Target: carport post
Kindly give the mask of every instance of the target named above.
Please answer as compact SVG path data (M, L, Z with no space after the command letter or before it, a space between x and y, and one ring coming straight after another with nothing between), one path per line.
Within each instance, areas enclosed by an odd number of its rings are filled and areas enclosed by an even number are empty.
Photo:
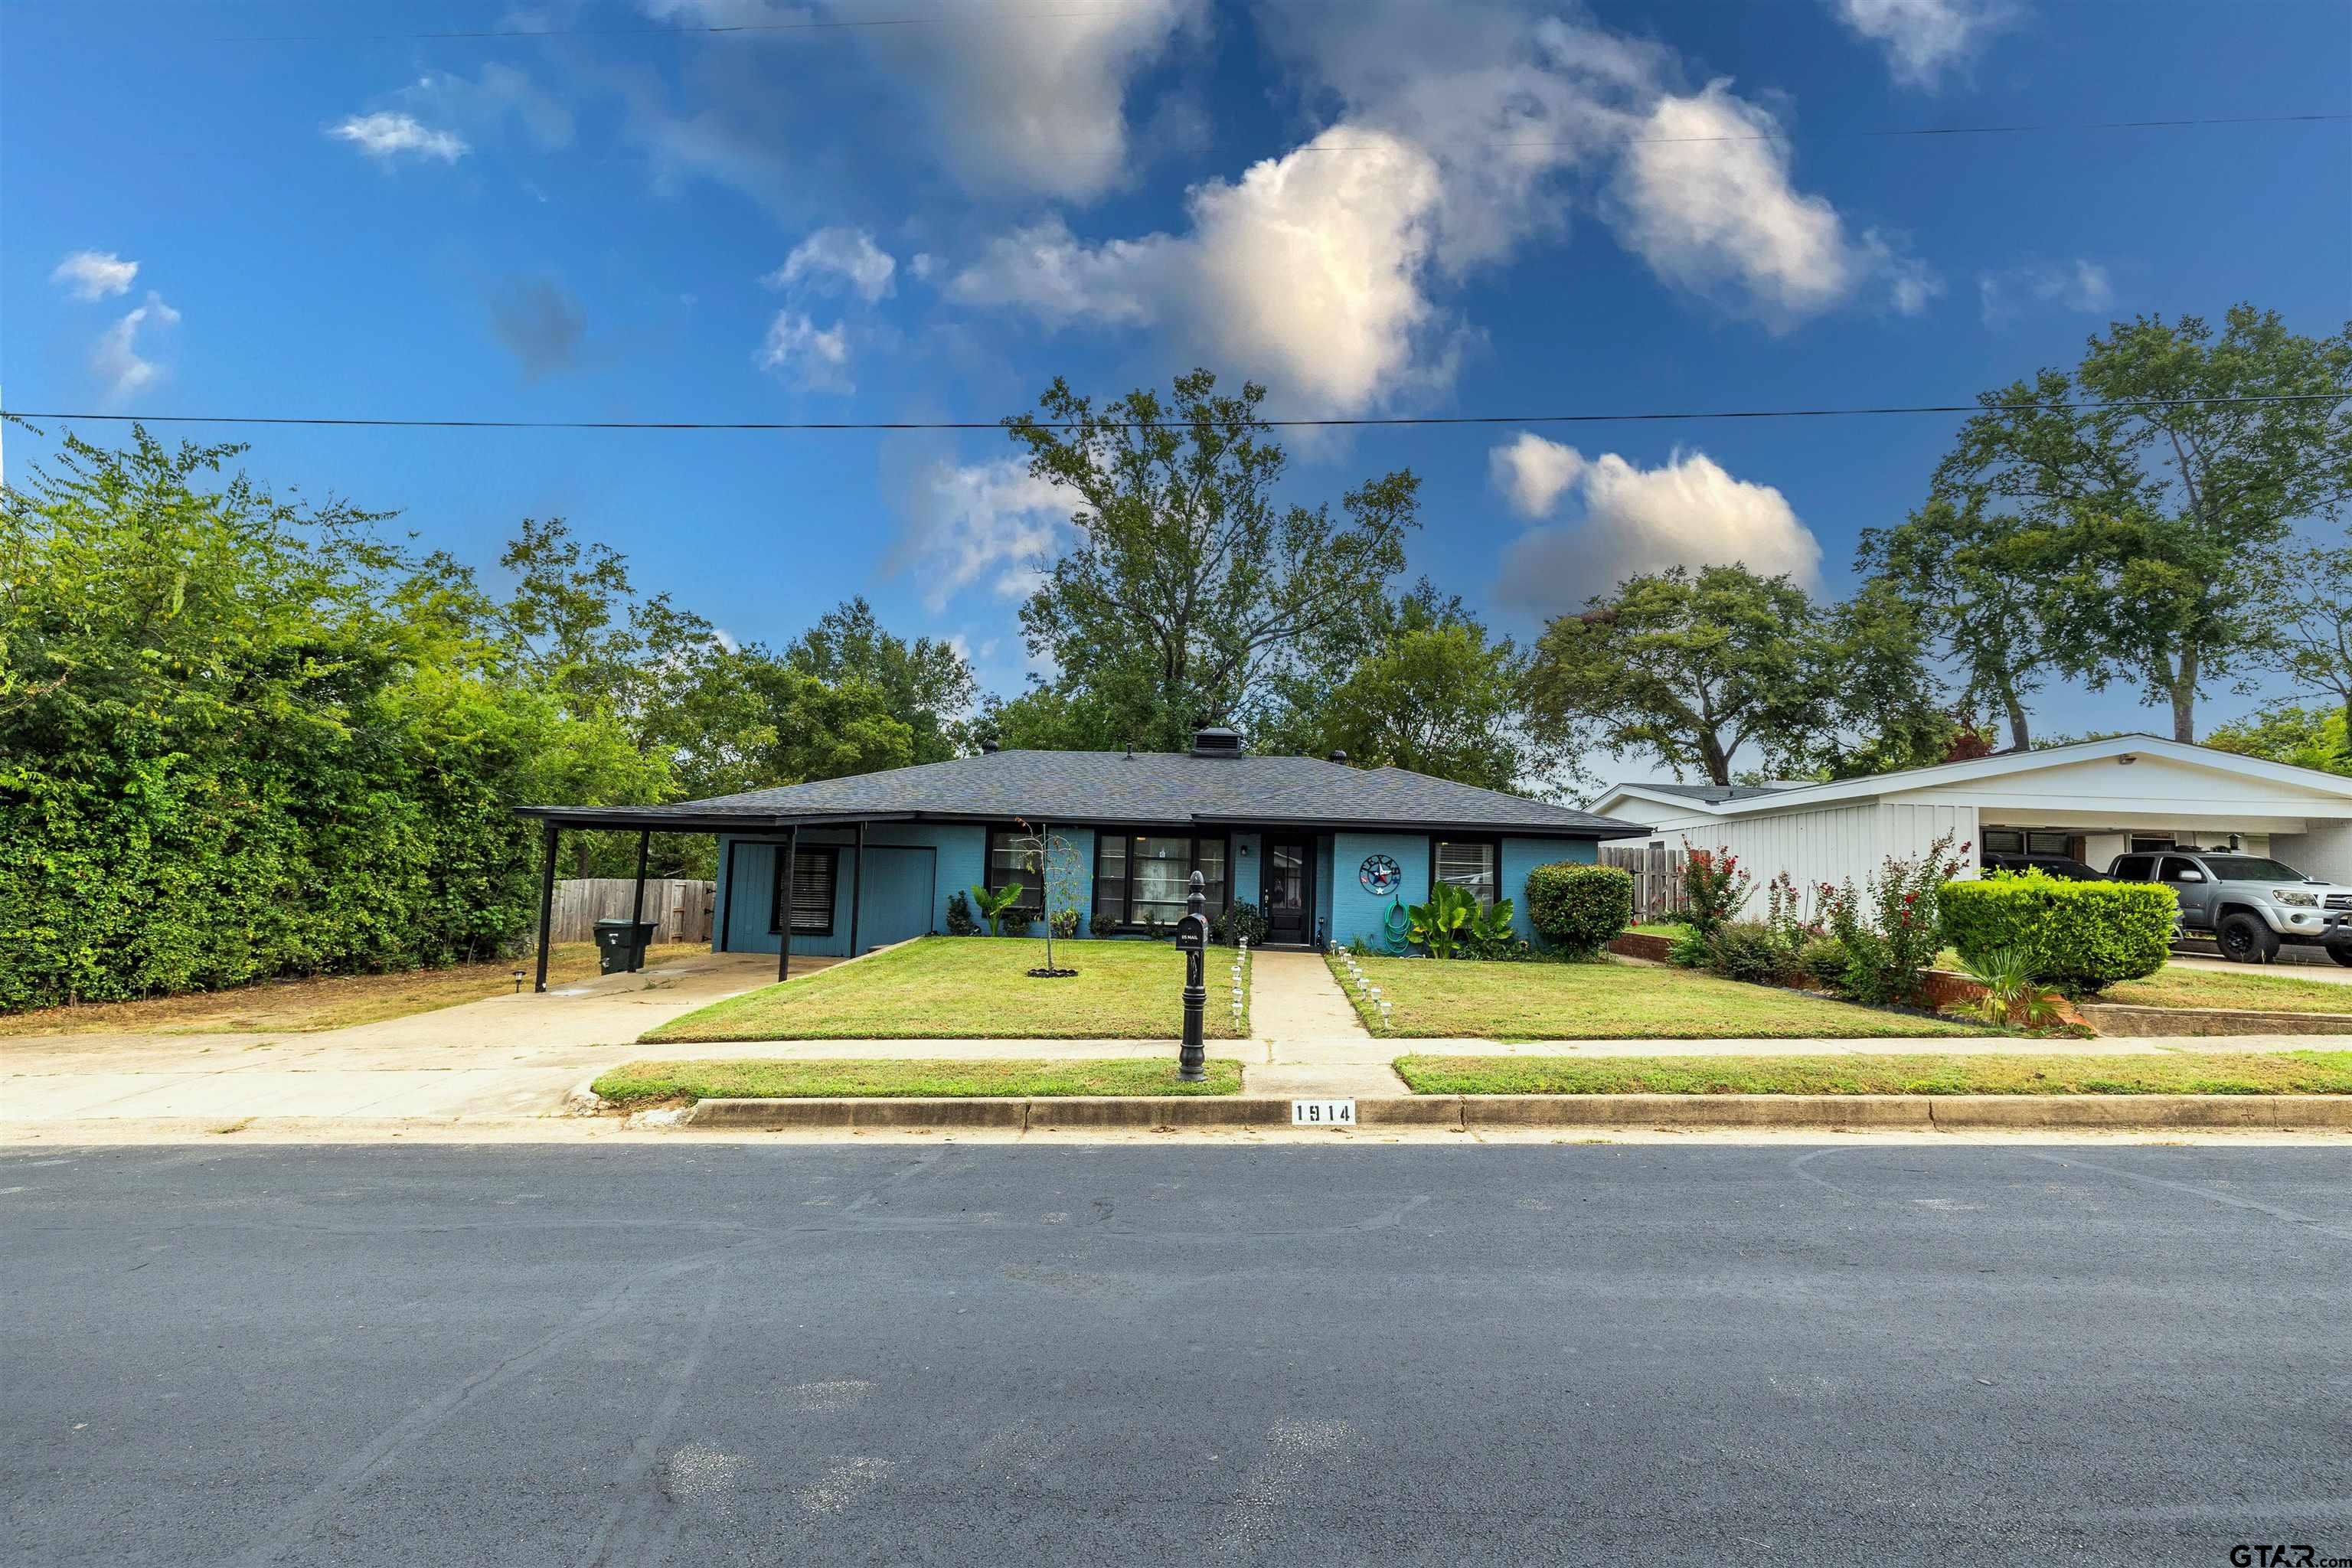
M849 935L849 956L854 958L859 953L859 917L866 863L865 859L866 824L861 819L855 827L854 876Z
M553 894L559 830L556 821L551 817L544 823L542 853L543 858L535 993L545 993L547 989Z
M642 968L642 949L636 946L635 927L642 921L642 907L647 868L650 829L641 829L638 846L631 918L633 927L630 972L634 973Z
M798 827L796 824L789 830L785 848L785 861L781 882L780 942L779 982L789 980L790 946L793 922L793 903L796 879Z

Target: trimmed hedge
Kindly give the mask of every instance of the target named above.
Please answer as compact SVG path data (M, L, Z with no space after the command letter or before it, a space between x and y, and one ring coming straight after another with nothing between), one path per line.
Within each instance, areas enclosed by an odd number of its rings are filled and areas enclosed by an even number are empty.
M1940 889L1941 915L1946 941L1969 961L1980 962L2007 948L2027 955L2036 981L2071 991L2095 992L2114 984L2155 973L2166 963L2178 908L2172 891L2158 883L2065 881L2036 872L1948 882Z
M1539 865L1529 872L1525 884L1531 926L1548 945L1576 956L1592 954L1630 926L1633 916L1633 884L1631 875L1622 868L1570 862Z

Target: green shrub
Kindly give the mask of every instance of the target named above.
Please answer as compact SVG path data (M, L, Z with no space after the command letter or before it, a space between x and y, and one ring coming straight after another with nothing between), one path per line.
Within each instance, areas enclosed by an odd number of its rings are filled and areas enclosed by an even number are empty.
M1834 937L1822 936L1805 942L1798 951L1797 966L1801 973L1816 985L1825 989L1835 989L1843 984L1851 958L1844 945Z
M1097 938L1108 939L1118 934L1120 924L1119 916L1108 910L1097 910L1089 918L1087 928L1091 935Z
M1886 857L1868 884L1868 907L1850 879L1841 887L1819 883L1816 895L1823 923L1844 949L1847 963L1838 989L1856 1000L1871 1004L1912 1002L1942 940L1939 889L1950 884L1970 846L1964 843L1954 848L1955 833L1940 836L1921 857Z
M1795 953L1765 921L1730 921L1719 926L1706 941L1709 969L1727 979L1757 984L1783 984L1794 977Z
M1244 936L1253 946L1263 945L1270 932L1270 922L1265 913L1256 906L1245 900L1236 900L1210 918L1211 938L1219 944L1237 947Z
M1035 917L1034 910L1014 907L1003 910L999 918L1002 934L1015 938L1023 938L1028 935Z
M1529 871L1525 886L1531 925L1547 944L1574 955L1591 955L1631 925L1633 914L1633 885L1630 874L1619 868L1564 862L1539 866Z
M946 931L950 936L970 936L978 933L979 926L972 913L970 901L965 892L960 890L951 894L946 907Z
M1714 951L1709 938L1692 928L1686 926L1679 929L1670 942L1667 956L1668 963L1685 968L1703 969L1710 967L1714 961Z
M1984 963L2004 950L2014 950L2025 959L2035 980L2071 992L2095 992L2114 984L2155 973L2166 963L2178 906L2170 889L2152 883L2066 881L2036 872L1947 883L1940 891L1946 940L1967 960Z

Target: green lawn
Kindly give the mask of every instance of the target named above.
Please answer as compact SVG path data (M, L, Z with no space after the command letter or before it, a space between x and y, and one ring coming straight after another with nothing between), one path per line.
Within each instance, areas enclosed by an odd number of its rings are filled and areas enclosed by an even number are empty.
M2168 965L2152 977L2115 985L2087 1001L2170 1007L2203 1007L2305 1013L2352 1013L2352 984L2275 973L2232 973Z
M1394 1068L1414 1092L1431 1094L2352 1094L2352 1051L2178 1054L2137 1057L1948 1055L1685 1058L1402 1057Z
M1591 1038L1869 1037L1983 1034L1983 1028L1944 1019L1870 1008L1813 994L1739 983L1676 968L1627 963L1486 963L1378 958L1359 961L1392 1005L1391 1020L1383 1026L1373 1003L1348 983L1343 963L1335 955L1332 964L1368 1028L1381 1037Z
M1056 942L1056 961L1080 972L1075 978L1034 979L1024 972L1045 964L1043 939L930 937L869 957L713 1004L644 1035L644 1043L856 1038L1178 1038L1181 1035L1184 959L1170 943L1088 940ZM1237 1026L1230 1008L1230 952L1218 948L1208 954L1210 995L1204 1031L1209 1038L1246 1037L1247 1012Z
M593 1080L595 1093L624 1105L678 1100L766 1098L1034 1098L1087 1096L1186 1096L1238 1094L1242 1082L1240 1063L1214 1058L1206 1063L1209 1078L1202 1084L1179 1081L1172 1052L1166 1060L737 1060L635 1061L614 1068Z

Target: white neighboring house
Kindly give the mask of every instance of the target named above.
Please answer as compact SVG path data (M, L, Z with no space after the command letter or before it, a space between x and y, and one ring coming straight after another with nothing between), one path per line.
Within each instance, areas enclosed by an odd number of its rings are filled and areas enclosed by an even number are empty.
M2283 860L2309 877L2352 884L2352 778L2145 735L2130 735L1835 782L1725 786L1628 783L1607 787L1590 810L1652 826L1650 843L1669 849L1728 847L1760 883L1785 869L1807 894L1820 882L1864 884L1887 856L1917 857L1945 832L1973 847L1963 876L1975 876L1980 853L2063 854L2104 871L2118 855L2179 845L2239 848Z

